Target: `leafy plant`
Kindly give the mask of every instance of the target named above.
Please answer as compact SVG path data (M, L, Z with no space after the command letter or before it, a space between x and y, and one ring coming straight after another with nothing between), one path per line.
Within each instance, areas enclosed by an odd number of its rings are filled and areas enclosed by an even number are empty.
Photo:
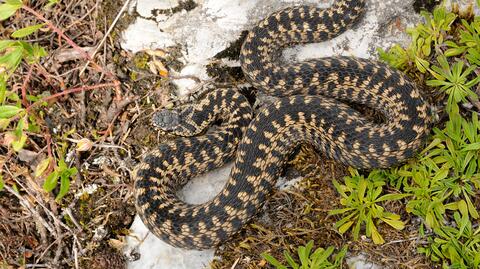
M464 61L456 61L451 67L445 56L441 55L436 58L440 66L432 66L430 72L436 79L426 81L427 85L435 87L440 87L440 90L446 92L448 95L447 111L451 111L453 106L460 102L467 101L465 97L470 97L475 100L478 100L478 96L470 88L480 82L480 76L470 80L469 77L476 68L475 64L464 69Z
M15 14L16 11L21 8L23 4L21 0L5 0L5 2L4 3L0 5L0 20L4 20L10 17Z
M345 185L340 184L334 180L333 184L341 196L340 202L345 208L330 210L329 215L341 215L344 217L334 225L340 233L344 233L353 227L353 234L355 241L358 237L363 223L365 225L366 235L372 238L375 244L381 244L385 241L378 231L375 225L375 220L382 221L394 228L400 230L404 228L404 224L400 219L399 215L386 211L380 204L381 202L397 200L407 197L410 194L389 194L381 195L383 191L383 187L385 183L381 178L381 174L377 173L370 173L367 180L354 169L350 169L351 176L345 178Z
M414 28L407 29L407 33L411 35L412 40L407 49L404 49L398 45L395 45L388 50L378 49L379 55L381 59L387 62L396 68L404 70L411 66L415 66L417 70L422 73L426 73L430 66L429 58L434 47L435 51L439 51L440 47L451 28L452 23L454 22L457 16L453 13L447 11L444 6L436 8L433 12L433 14L423 11L421 13L425 20L425 23L419 25Z
M418 33L420 38L425 38L425 43L428 44L433 41L435 46L437 47L442 44L447 34L451 29L451 26L457 17L457 15L451 12L447 11L443 5L434 9L432 13L425 11L421 11L421 15L425 18L425 24L420 24L416 27L406 31L412 33Z
M464 28L460 30L460 36L459 45L451 41L445 43L450 47L450 48L445 51L445 56L455 56L460 55L466 52L467 53L465 57L471 65L480 65L480 18L476 17L473 22L470 23L465 20L462 20L462 24Z
M448 175L443 182L452 192L455 197L462 195L466 201L471 216L475 218L479 217L478 213L470 200L469 196L474 195L474 189L480 189L480 174L479 170L480 164L480 160L479 156L480 150L480 122L476 113L472 113L472 119L469 121L461 117L456 111L450 114L450 119L446 124L446 128L442 130L434 129L434 140L424 152L427 153L422 162L430 160L437 165L441 165L444 174Z
M295 269L333 269L342 268L342 263L344 258L347 251L347 247L343 247L337 254L332 257L335 248L331 246L326 249L318 248L312 253L310 252L312 251L314 242L310 240L307 245L298 247L298 259L301 264L297 263L290 253L284 250L284 255L286 262L287 260L288 265L284 265L279 261L270 255L266 253L262 253L261 256L277 269L286 269L290 268Z
M407 212L412 213L423 218L427 226L431 228L440 228L446 221L446 210L457 211L465 207L467 215L475 219L480 216L471 199L480 187L480 174L479 170L480 164L480 122L477 115L473 112L471 121L461 118L457 109L450 114L451 119L446 123L446 127L442 130L435 128L431 143L421 153L422 158L416 162L404 166L399 169L389 171L391 177L397 177L397 181L402 182L404 192L412 194L406 205Z
M41 58L47 55L46 50L38 44L20 40L0 40L0 70L3 70L0 73L0 130L6 129L10 124L12 118L19 119L14 129L15 131L8 134L11 139L10 143L15 151L21 150L27 140L27 136L24 131L35 126L35 120L31 117L26 117L26 111L22 106L21 97L14 91L7 89L7 81L23 61L30 65L37 64ZM0 5L0 20L4 20L15 14L16 11L23 7L22 1L16 0L9 0ZM37 31L42 28L45 24L37 24L17 30L12 34L12 38L23 38ZM25 96L22 98L28 98L31 100L39 99L34 96Z
M449 226L444 226L434 229L435 236L429 238L429 245L418 249L420 253L423 253L431 259L436 262L442 261L444 268L479 268L480 264L480 226L475 231L470 220L466 217L460 217L460 215L457 211L454 215L455 223L455 227Z
M26 90L22 91L22 96L17 95L17 90L9 90L7 81L23 62L31 68L39 63L41 59L47 55L46 50L38 44L27 41L19 40L32 34L40 30L46 26L46 23L40 23L16 30L11 34L12 40L0 40L0 130L5 130L9 129L5 134L5 145L9 145L15 151L21 150L26 144L28 137L26 131L33 132L38 132L39 128L36 124L37 119L35 115L28 112L29 107L27 101L39 101L41 96L33 96L28 94ZM46 192L52 192L60 182L59 192L56 197L56 201L58 201L67 194L70 184L70 179L77 174L77 168L69 168L62 157L58 161L58 166L51 167L51 164L56 164L52 156L42 161L35 172L35 176L39 177L43 175L46 170L53 171L46 175L43 187ZM5 20L12 16L20 9L29 9L19 0L7 0L2 4L0 4L0 20ZM49 7L58 2L58 0L50 0L45 7ZM4 183L2 179L0 185L0 190Z
M68 167L62 158L59 163L55 170L47 176L43 185L43 189L48 192L53 191L57 186L60 179L60 188L58 193L55 199L58 203L68 192L70 185L70 178L76 175L78 171L75 167L69 169ZM44 171L36 171L36 173L40 174ZM46 164L45 166L41 166L42 168L46 168ZM47 161L43 164L48 163Z

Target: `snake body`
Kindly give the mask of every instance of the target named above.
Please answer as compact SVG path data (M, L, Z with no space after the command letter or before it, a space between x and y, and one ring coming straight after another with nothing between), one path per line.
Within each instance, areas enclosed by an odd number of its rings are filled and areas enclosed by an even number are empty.
M210 93L198 103L171 110L163 110L155 115L154 122L156 126L182 137L160 144L158 148L148 152L135 170L135 193L137 210L144 223L156 236L174 246L193 249L211 248L224 242L255 215L271 193L277 179L283 171L287 158L299 143L309 143L328 157L360 169L367 169L392 166L412 157L423 141L428 131L428 108L415 85L406 79L403 74L379 62L349 57L330 57L294 63L283 63L278 60L283 48L297 44L324 41L339 35L358 21L364 9L365 2L361 0L344 0L335 2L330 8L324 9L308 6L291 7L275 12L257 24L248 34L242 46L240 58L242 70L252 85L260 91L282 97L253 116L253 111L246 98L234 89L219 89ZM221 166L231 160L236 160L224 189L213 200L198 205L188 204L179 199L176 193L190 178ZM353 103L376 109L385 116L386 120L380 123L373 122L345 103ZM214 131L200 135L209 125L220 121L221 125Z

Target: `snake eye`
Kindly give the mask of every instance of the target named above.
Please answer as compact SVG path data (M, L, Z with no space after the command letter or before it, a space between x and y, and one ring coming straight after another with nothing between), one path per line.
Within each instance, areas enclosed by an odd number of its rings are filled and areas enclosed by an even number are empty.
M165 131L170 131L176 128L179 124L180 119L177 111L173 110L171 110L163 109L159 111L154 113L152 117L152 125Z

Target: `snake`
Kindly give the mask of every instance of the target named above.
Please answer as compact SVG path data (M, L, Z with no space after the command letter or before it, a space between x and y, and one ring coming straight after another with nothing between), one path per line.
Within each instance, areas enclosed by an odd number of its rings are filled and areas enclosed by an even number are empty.
M281 57L285 48L308 43L324 42L338 36L359 23L366 8L365 0L337 0L328 8L309 6L292 6L275 11L259 22L249 31L241 47L239 57L241 68L248 82L258 91L277 98L272 102L255 112L245 96L236 88L218 88L210 91L200 100L171 109L159 109L152 117L153 126L177 137L161 143L146 153L134 170L134 193L136 209L142 221L155 236L174 247L199 250L217 247L233 236L257 214L275 189L275 184L284 171L289 157L302 144L308 143L327 158L363 170L392 167L414 157L429 131L429 107L418 88L401 72L379 61L345 56L336 56L288 62ZM186 203L176 194L190 179L231 162L235 163L223 188L212 200L199 204ZM381 114L384 120L374 121L354 106L369 108Z

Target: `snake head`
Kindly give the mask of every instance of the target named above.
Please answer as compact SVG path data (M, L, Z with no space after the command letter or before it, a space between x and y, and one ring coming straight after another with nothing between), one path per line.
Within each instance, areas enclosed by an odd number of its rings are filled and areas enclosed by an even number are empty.
M180 122L180 116L178 111L174 110L162 109L162 110L155 112L152 117L152 125L157 128L162 130L163 131L173 131L179 126Z
M175 135L182 136L193 136L197 134L202 130L197 126L192 123L191 119L194 111L192 106L185 106L180 108L172 109L163 109L158 111L154 113L151 119L151 123L153 126L161 131L170 133Z

